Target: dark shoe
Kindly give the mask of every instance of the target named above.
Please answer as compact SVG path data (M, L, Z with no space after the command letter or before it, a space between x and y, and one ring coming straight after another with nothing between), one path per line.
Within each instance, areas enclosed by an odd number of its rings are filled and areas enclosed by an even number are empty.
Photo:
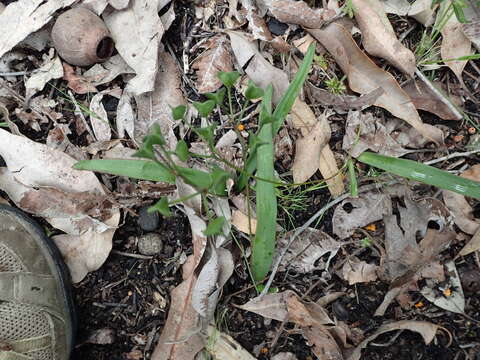
M0 204L0 360L68 360L73 346L75 322L74 311L68 272L56 247L39 226L23 213L11 207Z

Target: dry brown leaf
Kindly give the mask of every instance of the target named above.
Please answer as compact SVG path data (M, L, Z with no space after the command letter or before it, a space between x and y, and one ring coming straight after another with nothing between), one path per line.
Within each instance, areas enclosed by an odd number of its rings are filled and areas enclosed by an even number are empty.
M257 360L249 353L234 339L231 336L219 331L212 326L208 326L208 338L209 340L206 345L206 349L215 359L234 360ZM288 358L283 359L288 360Z
M0 186L19 207L25 206L25 210L44 217L55 227L68 233L64 235L58 235L54 238L69 268L74 282L81 281L89 271L94 271L102 265L111 251L113 234L119 221L120 213L105 202L105 193L102 186L93 172L74 170L73 165L77 161L62 152L50 148L43 144L36 143L26 138L13 135L4 130L0 130L0 155L5 161L7 165L0 173Z
M381 2L378 0L352 0L356 19L362 32L362 41L365 49L369 54L386 59L389 62L407 75L413 78L416 67L416 62L414 54L397 39L395 32L386 15Z
M383 333L395 330L408 330L418 332L423 338L425 343L428 344L432 341L436 334L440 326L432 323L423 321L404 320L381 326L376 332L367 338L359 344L351 355L348 360L361 360L361 350L367 346L369 342L373 340Z
M247 1L243 0L242 3L246 10L246 18L248 21L248 26L251 33L255 39L266 41L272 41L273 37L263 17L259 15L258 10L255 5L253 1Z
M63 65L63 79L67 81L67 86L73 91L78 94L85 94L91 92L97 92L96 87L85 78L81 75L77 75L73 67L68 64L64 62Z
M442 60L453 59L463 56L467 56L472 54L471 43L469 39L464 34L462 30L462 25L454 14L449 17L446 23L441 30L442 38L442 42L440 51ZM445 62L445 64L454 72L460 83L464 86L462 75L463 70L469 60L456 60ZM444 13L443 8L451 4L452 0L447 0L442 3L441 8L436 15Z
M475 218L473 214L473 209L463 195L449 191L443 189L443 198L446 205L452 213L455 223L462 231L472 235L476 233L480 226L480 221ZM480 183L480 165L477 164L462 173L461 176Z
M112 10L103 12L103 18L110 31L115 43L115 48L129 66L136 72L136 76L128 81L126 91L136 96L155 90L155 83L158 68L161 64L158 57L160 43L164 32L164 28L158 13L159 0L136 0L129 6L122 10Z
M337 253L342 244L332 238L324 232L313 228L307 228L288 248L284 256L280 265L280 272L289 268L297 272L307 273L318 270L328 269L329 263ZM277 253L282 253L284 248L288 245L290 238L295 231L290 231L278 239L277 248ZM330 254L326 262L322 261L318 264L316 262L326 254Z
M40 29L52 19L56 11L72 5L76 0L53 0L45 1L36 0L34 1L19 1L10 3L0 15L0 57L10 50L32 33Z
M302 333L304 337L309 343L312 347L312 351L316 356L318 360L343 360L344 358L340 349L337 343L334 338L326 328L322 327L318 328L308 327L302 327Z
M296 24L304 27L316 29L322 27L326 20L336 14L332 10L318 9L312 9L305 1L281 0L269 0L264 2L265 4L272 15L280 21L285 23Z
M439 5L433 5L431 0L415 0L411 5L408 15L412 17L426 27L433 25L435 18L435 12Z
M318 170L320 162L320 156L321 152L330 139L331 131L328 121L325 115L322 115L307 135L296 140L295 158L292 167L293 177L294 183L302 183L308 180Z
M247 234L255 234L256 229L257 225L257 220L254 218L250 218L240 210L234 210L232 214L232 217L231 221L232 225L240 231Z
M318 88L309 83L308 90L315 101L314 105L320 105L326 107L331 107L338 112L339 111L362 110L374 104L378 97L383 94L383 90L379 88L369 93L359 97L355 96L334 94L326 90Z
M478 229L473 236L461 250L456 256L456 258L460 257L461 256L465 256L473 252L480 250L480 232Z
M197 89L200 93L205 93L214 92L223 85L218 77L218 72L229 72L233 70L232 58L231 56L229 42L226 36L227 35L219 34L210 39L204 46L208 49L193 63L192 68L197 70L197 81L196 85Z
M462 24L462 29L463 33L473 44L480 52L480 21L474 21L464 24Z
M168 52L163 52L159 54L159 67L155 83L155 90L151 93L135 97L137 103L138 113L138 118L134 125L135 138L140 141L147 134L154 123L158 123L167 142L174 149L176 144L176 138L173 132L174 120L172 116L171 109L177 106L187 104L181 89L181 76L177 65L173 57Z
M25 83L26 93L26 98L31 98L35 94L43 89L48 82L53 79L63 78L63 69L62 64L58 56L53 56L53 49L51 49L50 56L44 56L44 62L37 70L37 72L33 73L30 78L27 79Z
M111 129L107 113L103 105L102 100L105 94L111 92L111 90L106 90L108 91L103 91L95 95L92 99L89 106L90 114L90 122L92 126L93 133L98 141L108 141L111 139L112 135Z
M420 118L418 112L408 96L400 87L396 80L388 73L376 66L358 47L349 32L341 25L333 23L321 30L308 30L333 56L348 78L350 87L354 91L362 94L366 94L380 87L385 91L377 100L374 105L381 107L387 110L395 116L404 120L417 130L425 137L438 144L443 144L443 134L441 130L428 124L424 124Z
M458 114L453 113L445 103L441 101L435 93L422 81L410 81L401 87L410 97L413 103L417 109L424 110L434 114L444 120L460 120L463 118L456 115ZM461 104L461 99L455 97L450 95L450 99L458 105ZM442 90L442 84L439 82L433 82L433 85Z
M333 226L333 233L343 239L344 239L352 235L356 229L382 219L387 214L391 214L392 210L392 204L389 195L378 192L367 192L362 194L357 198L350 198L345 200L336 207L334 213L332 220Z
M351 285L358 283L366 283L376 281L378 276L377 275L378 266L373 264L369 264L364 261L360 261L355 258L349 258L345 263L342 269L342 274L344 279Z
M108 83L115 79L118 76L124 74L130 74L135 73L133 69L126 63L120 55L115 55L110 58L104 62L93 66L83 74L86 80L96 86Z

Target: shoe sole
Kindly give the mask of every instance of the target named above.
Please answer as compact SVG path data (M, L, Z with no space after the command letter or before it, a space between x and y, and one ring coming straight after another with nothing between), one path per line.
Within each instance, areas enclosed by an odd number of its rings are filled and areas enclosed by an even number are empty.
M53 241L47 236L42 228L35 220L28 216L23 212L17 209L7 205L0 204L0 212L6 212L12 214L21 222L26 226L37 242L48 262L53 267L52 271L60 285L62 292L64 305L70 315L70 319L67 319L67 347L69 350L69 359L73 349L73 342L75 338L77 320L73 298L70 273L63 260L63 257Z

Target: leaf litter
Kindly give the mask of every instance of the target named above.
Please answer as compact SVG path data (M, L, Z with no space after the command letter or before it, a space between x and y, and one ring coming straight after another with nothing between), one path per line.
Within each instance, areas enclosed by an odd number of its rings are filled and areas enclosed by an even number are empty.
M461 120L444 99L461 109L466 99L476 101L472 92L462 92L449 80L436 75L432 84L411 80L416 70L410 29L399 38L398 20L385 13L409 17L428 27L441 9L422 0L410 4L405 1L352 0L354 20L345 19L346 10L332 0L324 9L302 1L211 1L191 6L202 18L176 25L175 18L183 6L159 0L101 1L78 1L102 16L113 36L118 54L87 69L71 66L48 49L48 25L74 1L14 2L1 12L0 59L10 58L4 73L22 73L1 78L0 91L3 117L0 123L17 136L0 129L0 154L6 164L0 168L0 189L20 208L46 220L57 231L54 237L76 282L103 265L111 251L114 233L123 232L120 214L119 192L139 186L147 188L163 184L135 184L128 179L71 170L76 158L129 158L153 124L159 124L171 151L182 138L193 143L190 128L197 114L191 113L180 122L172 116L171 109L198 100L193 94L214 92L222 86L217 72L236 70L262 88L274 84L273 103L278 103L295 73L308 44L318 40L317 57L303 89L276 141L290 142L290 148L276 145L276 157L285 166L281 170L297 183L325 182L333 199L323 212L326 199L308 194L308 202L316 205L321 221L286 233L278 238L278 252L286 251L278 269L289 279L279 292L254 299L255 291L239 297L247 302L241 308L284 323L293 323L310 348L311 354L320 359L358 359L368 343L384 332L406 329L419 332L429 345L441 327L425 321L403 320L391 323L380 321L378 330L367 338L355 322L339 320L338 304L355 295L370 304L356 286L375 288L380 281L391 286L374 315L390 318L386 310L396 298L400 306L393 310L403 319L417 318L410 309L423 311L411 294L422 296L438 309L460 314L474 314L462 290L464 262L470 263L480 247L474 201L447 191L435 193L410 183L412 191L380 185L386 178L369 172L358 162L347 176L342 165L367 149L396 157L408 157L423 161L443 156L446 147L462 149L462 140L452 142L449 134L472 133L438 123L417 110L424 110L443 120ZM254 210L230 198L212 200L194 196L192 188L178 180L172 199L192 196L179 207L190 223L192 239L187 255L181 250L176 256L173 270L183 264L182 281L173 283L161 296L170 297L165 326L152 328L144 353L136 345L122 356L138 359L156 347L151 359L195 359L203 348L218 358L253 358L242 346L250 350L253 345L212 328L212 319L219 328L216 310L229 308L230 285L247 273L230 236L232 225L247 237L257 226ZM475 22L461 24L453 15L442 30L442 59L447 60L472 54L470 42L477 45ZM230 124L220 115L219 147L224 154L232 153L241 158L243 150ZM220 234L208 239L203 233L208 224L202 206L210 203L216 215L227 219ZM477 181L475 159L466 155L453 164L448 157L441 165ZM463 89L473 88L467 60L445 61ZM338 94L324 81L345 75L348 83ZM247 108L242 126L254 129L257 112ZM181 39L161 41L169 26L181 33ZM44 54L12 55L12 51L24 48ZM333 206L332 229L322 215ZM280 349L274 357L295 358L296 350L288 354ZM350 30L355 23L362 36L352 38ZM201 161L190 159L185 165L199 169ZM403 73L378 64L384 59ZM67 85L75 94L58 95ZM454 259L444 250L455 244ZM361 186L358 196L354 190L354 176ZM43 132L48 123L44 138L27 131ZM13 84L25 74L24 85ZM240 104L241 95L235 94L235 107ZM301 281L290 276L291 272L302 275ZM326 286L324 292L314 288L321 283ZM240 133L246 140L250 135L243 129ZM292 290L305 292L302 299ZM22 68L27 58L33 64ZM219 8L229 15L221 18ZM207 147L197 140L197 148ZM218 341L209 342L214 333ZM183 61L183 73L177 65ZM352 195L345 194L347 184ZM262 350L254 354L262 359ZM310 279L315 273L316 285Z

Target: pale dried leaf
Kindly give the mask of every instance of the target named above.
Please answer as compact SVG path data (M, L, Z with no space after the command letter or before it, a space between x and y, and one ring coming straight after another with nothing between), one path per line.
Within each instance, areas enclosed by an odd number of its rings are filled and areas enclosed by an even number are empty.
M406 0L384 0L380 2L383 6L385 12L391 14L395 14L401 16L406 16L408 13L410 9L410 3Z
M416 108L427 111L436 115L444 120L461 120L462 118L455 113L443 102L437 96L423 81L410 81L401 87L410 97ZM455 97L451 95L448 97L457 105L461 105L461 99ZM433 82L433 85L439 89L442 89L442 84L439 82Z
M108 27L115 42L115 46L119 53L129 66L136 72L136 76L130 80L127 85L126 90L136 96L153 91L158 68L159 64L158 59L159 46L164 32L163 26L157 11L159 0L134 0L130 6L122 10L117 10L104 13L103 17L105 22Z
M217 252L212 247L210 257L201 270L193 290L192 297L192 306L201 317L206 317L208 312L208 298L210 294L214 292L215 289L220 268Z
M108 2L111 6L117 10L121 10L126 8L129 4L130 0L108 0Z
M243 5L246 10L246 18L248 21L248 25L254 39L257 39L265 41L272 41L273 37L263 17L259 15L257 8L254 5L252 1L242 1Z
M290 246L284 256L280 265L280 272L288 268L301 273L307 273L318 270L328 269L329 264L340 248L341 244L322 231L312 228L307 228ZM290 231L278 239L277 248L277 252L282 253L284 248L288 245L290 238L295 231ZM326 262L322 262L316 266L317 261L326 254L330 254Z
M432 6L432 0L415 0L411 5L408 15L412 17L426 27L433 25L435 18L435 12L438 6L439 5Z
M109 120L105 109L102 102L103 97L106 92L102 92L95 95L91 100L89 109L90 111L90 120L92 127L95 136L98 141L109 141L112 135Z
M351 285L358 283L366 283L376 281L378 276L377 275L378 266L373 264L369 264L364 261L360 261L355 258L351 258L346 261L343 267L342 272L343 278Z
M307 135L296 140L296 149L294 162L292 166L293 178L295 183L302 183L308 180L318 170L320 162L320 153L330 139L331 131L326 116L321 116L311 130Z
M463 195L449 191L443 189L443 198L446 205L452 213L455 224L463 231L472 235L476 233L480 226L480 221L475 218L473 214L473 209ZM477 164L462 173L461 176L474 181L480 182L480 165Z
M366 347L369 343L380 335L387 332L397 330L408 330L418 332L423 338L425 343L428 344L432 341L436 334L440 326L429 322L421 321L406 320L402 320L381 326L376 332L367 338L359 344L351 355L348 360L361 360L361 350Z
M120 75L125 74L130 74L135 73L133 69L126 63L120 55L115 55L110 58L105 62L98 64L96 64L84 73L83 72L83 77L92 84L96 86L110 82Z
M132 138L134 138L136 118L136 114L133 109L132 104L133 96L124 90L120 98L117 106L116 119L117 132L119 137L122 138L127 134ZM148 129L144 130L147 131Z
M384 11L380 0L352 0L356 19L362 32L362 39L365 50L372 55L385 59L408 76L413 77L416 67L416 62L414 54L397 39L395 32Z
M462 24L458 21L457 16L453 15L448 18L448 20L441 30L442 38L442 42L440 51L442 60L453 59L463 56L467 56L472 54L471 42L464 34L462 30ZM456 60L445 62L445 63L454 73L463 86L462 72L468 61L469 60ZM452 0L447 0L442 3L442 6L437 15L443 13L442 8L450 4Z
M0 128L0 156L5 160L7 167L0 176L0 186L19 207L25 206L27 211L31 210L36 215L43 216L54 225L68 234L57 236L57 243L71 272L73 281L78 282L90 271L98 269L104 262L108 256L112 246L112 238L120 216L118 210L113 210L109 213L101 213L103 207L95 205L100 202L105 191L94 173L75 170L71 167L77 161L62 152L52 149L45 145L36 143L26 138L13 135ZM69 238L67 244L68 250L61 239Z
M333 197L340 196L344 191L343 175L339 170L333 151L331 150L330 146L325 146L322 150L320 157L320 163L319 170L322 175L325 179L329 190Z
M74 92L78 94L85 94L91 92L97 92L96 87L87 79L81 75L76 74L74 68L65 62L63 64L63 79L67 82L67 86Z
M356 229L382 219L387 214L391 214L392 210L392 204L389 196L385 194L377 192L367 192L362 194L357 198L350 198L345 200L336 207L334 213L332 220L333 226L333 233L343 239L352 235Z
M40 29L52 19L56 11L72 5L77 0L51 0L47 1L39 0L32 0L28 1L17 1L9 4L0 15L0 58L7 52L23 40L30 34Z
M436 290L439 284L432 283L431 286L425 286L421 291L422 295L428 300L440 308L453 312L463 314L465 310L465 300L461 283L454 261L449 261L444 264L449 274L447 282L441 282L441 288L447 289L451 289L451 293L448 297Z
M173 129L175 123L172 116L171 108L187 104L181 89L181 76L177 65L173 57L168 52L163 52L159 54L159 67L155 83L155 90L151 93L135 97L137 103L138 113L138 118L134 124L135 138L139 141L147 134L154 123L158 123L167 142L172 149L174 149L177 141Z
M226 35L218 35L210 39L206 45L207 50L192 64L192 68L197 70L197 81L196 85L197 89L200 93L207 93L214 92L223 85L218 77L218 72L229 72L233 70L232 59L228 40Z
M294 353L286 352L280 352L282 353L278 353L271 358L271 360L298 360Z
M257 221L255 218L249 217L241 211L239 210L234 210L232 214L231 224L238 230L244 233L249 234L255 234L256 229L257 225Z
M312 351L316 356L318 360L343 360L344 358L340 349L337 343L333 337L326 328L322 327L319 328L307 327L302 328L302 333L304 337L312 347Z
M206 349L215 359L230 360L255 360L255 358L249 353L234 339L231 336L219 331L212 326L208 326L208 336L209 340L206 345Z
M359 48L348 31L341 25L333 23L321 30L309 30L310 33L321 42L324 47L331 53L348 78L350 87L354 91L362 94L366 94L380 87L385 91L377 100L374 105L384 108L390 112L395 116L404 120L417 130L425 137L438 144L443 144L443 134L441 130L428 124L424 124L420 118L418 113L407 94L402 90L397 82L392 76L375 65Z
M169 8L161 17L161 21L163 25L165 31L168 31L171 26L175 20L176 19L175 8L173 1Z
M55 79L62 78L64 74L62 64L58 56L53 56L50 58L46 58L44 62L40 68L36 70L29 79L27 79L25 83L26 93L26 97L29 98L38 92L41 91L50 80Z
M478 229L473 236L461 250L457 255L456 257L465 256L473 252L479 251L480 249L480 232Z
M108 5L108 1L106 0L84 0L80 3L82 4L77 4L75 7L79 6L87 8L93 12L98 15L101 15Z
M473 44L477 49L478 50L480 50L480 21L473 21L475 22L471 22L464 24L462 24L462 29L463 33Z
M266 0L265 4L272 15L280 21L285 23L296 24L304 27L316 29L322 27L326 20L332 16L332 11L323 9L312 9L305 1L281 0Z
M383 94L383 89L378 88L360 97L355 96L334 94L326 90L318 88L310 84L309 85L308 90L315 101L314 104L318 104L325 107L333 107L333 109L337 111L362 110L374 104L378 97Z

